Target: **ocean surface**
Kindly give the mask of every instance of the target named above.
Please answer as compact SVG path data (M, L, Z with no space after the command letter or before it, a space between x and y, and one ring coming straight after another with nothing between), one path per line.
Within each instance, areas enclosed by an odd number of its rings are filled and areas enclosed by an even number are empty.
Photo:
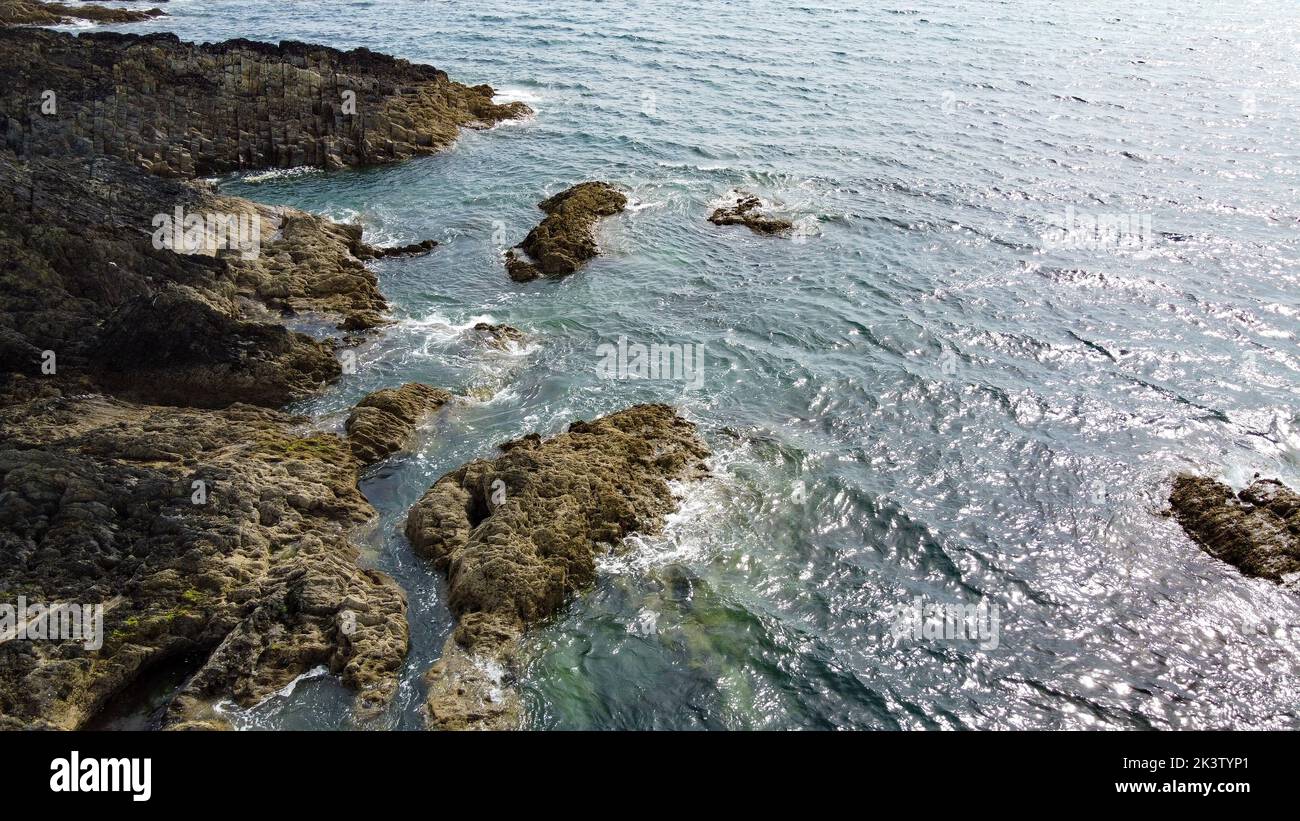
M712 479L681 489L684 503L660 535L633 538L600 563L599 582L529 638L523 687L532 728L1087 729L1300 728L1300 597L1208 557L1163 515L1171 476L1191 469L1241 485L1257 472L1300 485L1300 17L1293 2L769 2L278 2L171 0L166 18L114 30L177 32L184 40L291 39L376 50L432 65L536 108L534 119L464 134L451 151L389 167L326 173L305 169L222 178L223 191L361 222L380 245L437 238L432 255L375 264L397 323L358 351L358 371L301 409L332 430L365 392L418 379L462 395L421 431L417 450L374 469L362 487L382 515L366 556L409 592L412 647L397 700L378 721L358 724L347 691L322 671L232 719L242 728L420 728L421 679L451 628L443 580L399 534L406 511L439 476L527 431L545 434L640 401L672 402L697 424L714 452ZM514 284L500 259L541 218L535 202L585 179L610 180L628 193L633 206L598 229L604 255L567 280ZM700 380L602 379L600 344L627 342L704 346ZM898 628L902 612L915 607L981 606L999 622L990 637L926 638ZM797 225L780 239L704 221L736 188L757 193ZM488 318L527 331L528 344L501 353L477 343L469 329ZM1118 219L1118 233L1060 232L1059 226Z

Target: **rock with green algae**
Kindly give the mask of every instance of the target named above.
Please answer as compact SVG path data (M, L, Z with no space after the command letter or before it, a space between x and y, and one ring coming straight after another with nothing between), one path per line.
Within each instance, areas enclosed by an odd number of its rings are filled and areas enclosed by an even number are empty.
M98 396L41 398L0 408L0 577L6 590L22 590L32 602L73 601L87 603L121 601L104 615L104 646L88 651L80 641L10 642L0 647L0 727L77 729L84 726L156 665L181 656L197 656L198 667L168 712L168 724L218 721L210 705L224 699L249 707L314 667L324 665L358 693L358 715L372 715L392 696L408 644L404 593L388 576L360 566L348 533L373 521L375 513L356 488L357 463L345 441L328 433L300 434L307 419L243 404L217 411L136 405Z
M430 727L499 729L513 726L520 720L517 696L511 686L519 639L525 627L551 617L570 595L594 582L597 557L632 532L653 532L678 503L669 482L705 477L708 450L691 425L667 405L637 405L590 422L576 421L565 432L544 441L537 433L502 445L503 454L491 460L476 460L440 478L409 512L405 530L413 548L448 575L449 606L461 622L428 675L427 717Z

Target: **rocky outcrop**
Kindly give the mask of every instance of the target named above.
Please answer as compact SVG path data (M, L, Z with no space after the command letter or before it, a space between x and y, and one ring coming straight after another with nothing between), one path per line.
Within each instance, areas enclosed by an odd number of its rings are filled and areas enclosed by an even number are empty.
M626 196L606 182L585 182L574 186L540 203L538 207L547 215L518 246L508 251L506 257L507 271L512 279L519 282L532 281L540 276L561 277L572 273L599 253L592 229L599 218L616 214L624 210L627 200Z
M492 347L503 350L512 345L521 344L525 338L525 333L509 325L480 322L475 324L473 330Z
M360 244L361 230L288 208L274 208L215 194L198 185L159 179L118 161L41 158L26 163L0 150L0 251L9 262L1 267L0 337L19 355L0 364L0 374L24 374L67 385L86 386L145 402L214 407L239 402L276 406L314 392L341 373L332 345L283 328L277 315L306 312L335 317L345 328L366 328L381 323L386 306L375 277L351 251ZM258 238L251 254L210 243L207 234L192 252L174 253L175 233L163 220L179 225L188 217L233 219Z
M358 713L370 716L391 697L408 642L404 594L390 578L362 566L351 532L375 514L356 488L359 462L348 439L304 430L310 420L267 409L313 393L341 372L329 332L317 339L285 328L286 316L315 329L329 322L348 332L382 324L387 306L362 260L382 255L363 242L360 228L219 194L203 184L171 179L244 167L381 162L438 150L463 126L486 125L526 109L491 104L492 89L454 84L440 71L360 50L348 52L296 43L270 45L240 41L197 46L168 35L67 34L13 29L0 32L0 132L0 499L0 601L107 603L104 644L96 650L76 641L0 641L0 728L83 728L162 667L185 664L186 680L166 711L167 726L188 729L225 727L218 703L253 704L321 665L359 692Z
M1234 494L1230 486L1209 477L1183 474L1175 478L1170 498L1171 511L1188 534L1210 554L1238 568L1245 574L1280 582L1300 573L1300 495L1276 480L1256 478L1246 489Z
M737 200L733 205L720 207L714 210L707 220L718 226L743 225L760 234L776 234L790 230L793 226L789 220L766 215L764 206L760 198L750 193L737 191L733 193Z
M420 383L407 383L398 388L381 389L366 396L355 406L346 422L346 431L352 452L362 465L370 465L405 448L421 418L451 400L451 393Z
M431 251L439 244L434 240L430 239L401 246L383 246L363 245L357 252L358 258L365 260L379 259L388 257L422 255Z
M344 441L332 435L296 433L308 420L241 404L217 411L135 405L102 397L37 399L0 410L0 601L23 596L31 602L119 603L104 616L104 646L95 652L76 641L8 643L0 646L0 726L78 728L156 664L197 653L200 663L171 710L171 722L220 725L211 702L224 699L251 706L312 668L323 664L359 691L359 710L370 713L390 697L408 644L404 594L390 578L360 567L348 531L373 519L373 511L356 488L356 462Z
M59 25L72 23L79 20L100 23L131 23L150 19L166 14L157 7L142 11L79 3L75 5L29 0L0 0L0 26L21 25Z
M467 86L451 81L443 71L359 48L348 52L295 41L275 45L244 40L205 44L184 43L172 34L131 35L103 32L78 36L42 30L10 29L0 31L0 107L8 116L0 122L4 142L19 154L116 156L160 175L194 177L250 168L313 166L328 168L389 162L441 150L454 141L461 127L482 127L529 113L523 103L493 104L491 86ZM41 112L49 91L56 111Z
M517 643L524 627L553 615L569 595L594 582L596 557L633 532L652 532L676 504L669 482L703 477L708 451L691 424L666 405L640 405L589 422L574 422L566 432L544 441L536 433L503 445L501 457L472 462L439 479L411 510L404 529L414 549L448 574L448 604L460 622L428 676L428 723L435 728L505 728L519 720L517 696L510 689Z

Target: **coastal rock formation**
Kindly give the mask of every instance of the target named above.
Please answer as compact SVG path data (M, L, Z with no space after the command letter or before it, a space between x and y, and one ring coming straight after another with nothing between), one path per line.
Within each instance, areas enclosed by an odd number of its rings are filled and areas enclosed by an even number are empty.
M359 248L356 254L359 259L368 260L399 256L406 256L419 255L430 252L439 244L432 239L406 245L387 247L383 246L363 245Z
M0 364L0 381L10 372L101 390L145 402L213 407L239 402L276 406L312 393L341 373L332 345L283 328L275 314L309 312L342 318L341 327L366 328L381 323L386 306L374 276L352 252L360 244L361 230L288 208L274 208L215 194L198 185L158 179L120 161L40 158L27 163L0 149L0 251L11 263L0 267L0 287L7 295L0 309L0 344L17 354ZM175 253L177 227L189 217L228 219L243 226L252 254L211 242L206 232L192 253Z
M1236 495L1229 486L1212 478L1184 474L1175 478L1170 498L1171 511L1187 533L1210 554L1237 567L1245 574L1280 582L1295 574L1300 574L1300 495L1276 480L1257 479Z
M311 394L340 373L333 338L317 339L284 327L286 316L315 329L323 318L350 332L382 324L387 306L363 260L376 256L357 227L220 194L200 183L169 179L247 167L361 164L432 152L454 139L458 127L485 125L527 109L491 104L492 89L454 84L442 72L362 50L347 52L292 42L276 46L242 41L198 46L168 35L70 34L11 28L0 32L0 250L0 382L0 601L106 603L104 643L0 640L0 728L74 728L86 726L164 667L182 664L188 676L165 713L169 728L226 727L219 704L252 705L319 666L359 691L359 714L371 715L391 697L408 644L404 593L390 578L362 566L352 530L373 524L374 512L356 488L359 464L348 439L303 430L310 420L266 409Z
M521 344L525 337L523 332L509 325L480 322L474 326L473 330L481 335L484 340L493 347L499 349L505 349L511 344Z
M750 193L737 191L735 205L716 208L708 218L711 223L722 226L733 225L743 225L760 234L776 234L793 228L792 223L786 219L768 216L763 213L764 207L760 198Z
M398 388L387 388L376 391L363 398L354 408L346 422L346 431L352 452L362 465L369 465L405 448L420 419L451 400L451 393L420 383L407 383Z
M428 676L428 723L435 728L505 728L518 722L518 703L509 686L517 641L525 626L554 615L570 594L594 582L596 558L633 532L650 532L677 506L669 482L706 476L708 451L691 424L666 405L638 405L591 422L575 421L566 432L544 441L536 433L502 445L502 455L492 460L476 460L440 478L411 510L404 529L414 549L448 574L449 606L460 622Z
M373 519L373 511L356 488L357 464L343 439L327 434L298 434L307 419L240 404L216 411L143 406L95 396L39 399L0 409L0 601L116 603L105 615L103 648L88 651L80 641L12 642L0 646L0 727L80 728L118 694L160 663L196 653L201 661L171 712L180 725L197 716L215 727L210 703L221 698L249 707L313 667L324 665L360 692L360 710L373 710L392 694L407 645L404 593L389 577L357 566L358 551L347 539L348 531Z
M3 141L21 155L112 155L164 176L203 176L250 168L313 166L328 168L389 162L441 150L454 141L461 127L483 127L530 113L522 103L494 104L491 86L467 86L451 81L443 71L359 48L348 52L295 41L274 45L240 39L210 44L185 43L172 34L135 35L101 32L77 36L43 30L14 28L0 31L0 110ZM57 111L48 115L40 108L47 92L52 92Z
M532 281L540 276L559 277L573 273L583 264L598 255L599 251L592 231L597 219L624 211L627 200L626 196L606 182L585 182L574 186L540 203L538 207L547 215L516 248L507 252L506 266L511 279L520 282Z
M128 23L141 21L164 15L163 11L157 8L140 11L79 3L75 5L61 3L43 2L39 0L0 0L0 26L23 25L64 25L80 20L98 23Z

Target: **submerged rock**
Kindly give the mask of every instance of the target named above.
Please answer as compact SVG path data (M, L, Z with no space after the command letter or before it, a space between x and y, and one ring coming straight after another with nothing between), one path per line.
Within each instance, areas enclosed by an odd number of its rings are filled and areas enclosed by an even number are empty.
M735 225L744 225L757 233L766 234L776 234L793 228L792 223L788 219L766 216L763 212L763 204L758 196L745 192L736 192L738 200L733 206L716 208L708 218L711 223L722 226Z
M0 26L17 25L61 25L73 23L79 20L97 23L127 23L138 22L166 15L161 9L156 8L140 11L82 3L72 4L45 2L38 0L0 0Z
M1175 478L1170 498L1171 511L1187 533L1210 554L1237 567L1245 574L1280 582L1293 574L1300 573L1300 495L1276 480L1257 479L1236 495L1229 486L1212 478L1184 474Z
M398 388L381 389L366 396L355 406L346 423L346 430L352 452L363 465L370 465L405 448L420 419L452 399L450 392L419 383L407 383Z
M652 532L677 505L668 482L706 476L708 451L691 424L666 405L639 405L589 422L575 421L566 432L544 441L535 433L502 446L503 455L490 460L476 460L439 479L411 510L404 529L414 549L448 574L449 606L461 622L428 675L428 721L433 728L500 728L514 725L519 720L517 696L509 688L517 642L525 626L554 615L570 594L594 582L596 558L632 532Z
M347 539L349 530L372 521L375 513L356 488L357 463L343 440L330 434L298 434L306 419L242 404L218 411L136 405L101 397L43 399L0 408L0 598L10 604L20 594L30 602L117 603L103 617L103 647L88 650L81 641L22 641L0 645L0 725L76 729L158 663L194 654L200 661L169 713L169 723L221 724L210 705L225 698L250 707L310 669L323 665L359 692L359 711L369 715L392 696L408 643L404 593L389 577L357 565L358 551Z
M506 267L511 278L520 282L532 281L540 276L559 277L573 273L583 264L598 255L599 251L592 230L599 218L616 214L624 210L627 200L626 196L606 182L583 182L539 203L539 207L547 215L516 248L507 252Z

